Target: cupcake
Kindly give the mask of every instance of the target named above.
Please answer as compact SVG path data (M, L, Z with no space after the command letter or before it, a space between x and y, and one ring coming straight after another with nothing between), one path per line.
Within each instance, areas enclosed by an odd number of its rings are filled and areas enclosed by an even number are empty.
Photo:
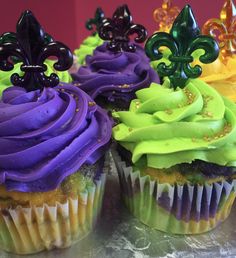
M91 31L92 29L93 31L93 25L95 26L95 30L92 35L86 38L79 47L78 49L75 49L74 53L77 58L77 63L80 65L85 65L86 61L86 57L89 55L92 55L95 48L103 44L104 41L99 37L97 32L100 25L105 19L104 17L104 13L101 8L97 8L95 14L94 18L89 19L86 23L86 28Z
M47 56L53 55L58 57L58 61L54 64L54 68L60 71L67 70L72 64L72 54L66 46L59 42L44 42L44 32L30 11L25 11L19 21L17 27L17 33L11 34L9 42L1 45L0 52L0 69L9 70L13 68L12 64L7 61L11 55L16 56L24 63L21 67L25 75L12 74L11 80L15 86L10 87L4 90L0 102L0 191L0 248L12 253L23 254L36 253L43 250L67 247L84 237L93 229L101 208L105 181L104 164L105 154L110 140L111 130L110 120L106 113L84 92L78 88L68 83L59 83L58 76L54 73L45 75L46 67L43 63ZM18 52L13 52L10 50L17 48Z
M220 19L211 19L205 23L202 29L202 33L211 35L217 38L221 49L220 54L220 58L210 65L212 66L203 67L203 71L201 79L206 82L217 90L221 94L227 97L235 102L236 100L236 60L235 27L236 23L235 6L232 0L225 0L223 7L220 14Z
M120 111L112 113L118 123L113 129L113 137L117 144L113 154L118 171L123 199L130 212L142 222L151 227L168 233L179 234L199 234L210 230L214 228L228 217L236 195L235 191L236 181L236 105L228 99L222 97L217 91L201 80L192 78L196 76L196 67L192 68L186 63L191 62L191 52L200 47L207 51L200 57L202 61L207 62L214 61L218 54L219 49L216 43L212 38L199 35L199 31L190 7L187 5L176 19L170 33L156 33L146 42L146 50L151 59L160 57L159 48L164 43L173 50L171 66L164 68L163 64L158 65L159 72L169 76L161 86L153 82L149 88L138 90L136 94L137 98L132 101L128 111Z
M3 91L7 88L11 86L12 86L12 84L10 80L11 75L14 73L20 74L22 76L24 73L21 71L20 66L23 64L21 63L16 63L14 66L14 70L12 71L0 71L0 96L1 96ZM48 58L45 62L45 63L47 67L46 75L48 75L54 72L57 74L61 82L63 82L68 83L72 81L72 79L68 71L56 71L53 67L54 61L49 59Z
M130 102L135 96L135 91L150 86L151 82L159 82L159 79L155 71L150 67L149 60L146 56L143 48L137 45L138 44L129 43L129 35L135 32L139 35L135 39L136 42L143 42L146 38L146 29L141 25L133 24L128 7L125 5L118 8L113 15L113 19L106 19L106 22L99 27L99 34L102 39L111 41L105 43L101 46L96 48L92 56L87 56L85 66L80 67L77 73L72 74L72 78L74 79L74 84L86 92L98 103L104 108L111 109L128 108Z

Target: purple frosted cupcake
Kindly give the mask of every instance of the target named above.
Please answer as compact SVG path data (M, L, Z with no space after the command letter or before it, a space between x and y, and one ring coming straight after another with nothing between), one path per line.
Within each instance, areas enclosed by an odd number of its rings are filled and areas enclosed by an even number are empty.
M58 57L58 62L54 64L54 68L61 71L69 68L72 63L72 54L66 46L59 42L46 42L44 32L30 11L25 11L20 19L17 28L17 33L3 35L9 41L1 45L0 56L0 69L9 70L13 68L11 64L7 62L9 55L16 55L23 63L24 76L14 74L11 78L14 85L3 92L0 102L0 192L1 196L0 205L0 247L7 251L22 254L35 253L47 249L68 247L73 243L84 237L93 229L101 208L105 182L104 163L104 157L109 145L111 133L111 124L108 115L82 90L70 84L62 83L58 85L58 78L56 74L45 75L44 59L53 54ZM10 52L17 47L18 53Z
M118 8L114 14L112 19L107 19L99 28L99 35L103 40L111 40L96 48L92 56L87 56L85 66L80 67L77 73L71 74L74 80L74 84L82 89L86 92L97 102L108 109L117 108L128 108L130 101L135 98L135 91L143 88L147 88L153 82L159 82L158 74L150 67L149 60L145 54L144 49L136 44L130 44L128 36L136 32L139 36L134 40L137 42L143 42L146 38L146 31L143 26L133 24L128 7L125 5Z

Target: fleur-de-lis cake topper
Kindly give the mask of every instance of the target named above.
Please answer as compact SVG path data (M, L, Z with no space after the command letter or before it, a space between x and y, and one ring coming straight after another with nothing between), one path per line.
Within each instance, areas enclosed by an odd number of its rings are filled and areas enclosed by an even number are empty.
M105 16L103 10L99 7L98 7L95 12L94 18L91 18L87 20L85 25L87 29L91 31L93 30L93 35L96 34L99 28L99 27L105 19Z
M208 35L210 35L217 39L219 43L220 48L221 58L226 61L228 56L229 57L235 54L236 54L236 8L234 4L233 0L225 0L223 7L220 13L220 18L218 19L211 19L206 22L202 28L202 33Z
M154 10L153 15L154 20L158 23L159 27L159 30L162 31L168 32L170 29L175 19L180 12L180 10L177 6L173 6L172 1L170 0L163 0L162 6L161 7Z
M112 19L108 18L103 22L99 28L99 36L104 40L111 41L107 43L107 48L112 51L116 52L121 51L127 51L134 52L136 48L135 45L130 43L129 37L133 34L137 34L134 40L135 42L140 43L144 42L147 37L147 32L143 25L137 24L132 23L132 17L129 10L127 5L122 6L118 7L113 15Z
M21 16L17 24L16 33L5 33L1 36L0 43L0 69L4 71L9 71L14 68L14 64L8 60L13 57L23 63L20 70L24 73L21 77L18 73L12 73L11 80L12 84L18 86L23 87L28 91L32 91L38 89L42 90L45 87L55 87L59 82L59 78L55 73L51 73L49 76L45 75L47 67L44 63L47 58L51 56L55 56L58 59L54 65L54 69L60 71L68 70L73 63L73 56L68 47L61 43L53 40L48 34L46 34L32 13L33 12L26 10Z
M159 60L163 58L163 54L160 49L162 47L167 47L171 52L168 58L171 64L166 64L163 62L159 63L157 67L157 71L161 77L169 76L171 86L175 89L179 87L183 88L189 78L196 78L200 76L202 71L201 67L199 65L191 66L191 64L194 60L192 55L195 50L201 49L205 51L199 58L200 62L205 63L211 63L218 57L219 49L217 42L211 36L200 35L200 30L196 22L190 6L186 5L175 20L173 25L169 34L165 32L157 32L148 39L145 46L146 53L150 58L152 60Z

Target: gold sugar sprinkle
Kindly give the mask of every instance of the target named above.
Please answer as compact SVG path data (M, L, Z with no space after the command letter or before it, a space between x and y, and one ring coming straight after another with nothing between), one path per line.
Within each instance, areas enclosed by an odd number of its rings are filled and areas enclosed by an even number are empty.
M75 108L77 109L74 111L79 112L79 108Z
M131 86L127 84L122 84L124 85L120 85L117 87L122 88L129 88Z
M203 139L206 141L210 141L212 139L208 136L204 136Z
M164 111L169 115L170 115L174 112L172 110L168 109Z
M82 84L78 83L74 83L74 86L80 86Z
M90 107L95 106L97 104L94 102L89 101L88 104Z

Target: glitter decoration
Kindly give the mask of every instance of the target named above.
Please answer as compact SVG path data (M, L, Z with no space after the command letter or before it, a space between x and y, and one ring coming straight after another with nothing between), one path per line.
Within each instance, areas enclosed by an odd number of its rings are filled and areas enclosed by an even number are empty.
M169 32L174 21L177 16L180 12L180 11L179 7L173 5L171 0L163 0L162 6L161 7L154 10L153 15L153 19L157 22L159 27L159 31Z
M225 0L223 7L220 13L220 18L216 19L217 18L210 19L203 25L202 29L202 33L204 34L213 36L219 43L220 49L220 56L222 60L226 61L228 56L229 57L236 53L236 8L234 4L233 0Z
M111 41L107 44L107 48L111 51L116 52L123 51L127 51L134 52L136 48L134 44L130 43L129 37L134 34L137 34L137 37L133 40L138 43L141 43L145 41L147 37L147 32L143 25L133 23L131 15L127 5L119 6L114 13L112 18L107 18L105 22L103 22L99 28L99 37L104 40Z
M69 48L62 43L53 40L49 35L45 33L43 29L34 16L31 11L27 10L21 16L17 24L16 33L5 33L1 36L0 43L0 69L4 71L9 71L14 68L14 64L8 60L12 60L12 57L17 58L17 60L23 63L20 68L24 75L22 76L14 72L11 77L11 81L13 85L23 87L28 91L32 91L38 89L42 90L45 87L53 87L59 84L59 76L52 72L48 77L45 73L48 67L44 63L47 58L54 55L58 60L53 66L55 70L60 71L68 70L73 63L73 56Z
M98 7L95 12L94 18L91 18L86 21L85 25L88 30L93 31L92 33L94 36L97 32L99 28L99 27L102 23L102 22L106 20L105 17L103 10L99 7Z
M195 50L201 49L205 52L199 57L199 61L203 63L211 63L219 56L219 48L217 43L211 36L200 35L200 30L194 16L190 6L186 5L176 19L169 33L163 32L157 32L148 39L145 46L146 53L152 61L163 59L163 54L160 48L165 47L169 49L171 53L168 57L170 64L168 65L163 62L159 63L156 68L159 75L162 77L168 76L172 87L176 89L177 87L184 88L189 78L196 78L200 76L202 72L202 68L198 65L193 66L189 65L194 61L192 54Z

